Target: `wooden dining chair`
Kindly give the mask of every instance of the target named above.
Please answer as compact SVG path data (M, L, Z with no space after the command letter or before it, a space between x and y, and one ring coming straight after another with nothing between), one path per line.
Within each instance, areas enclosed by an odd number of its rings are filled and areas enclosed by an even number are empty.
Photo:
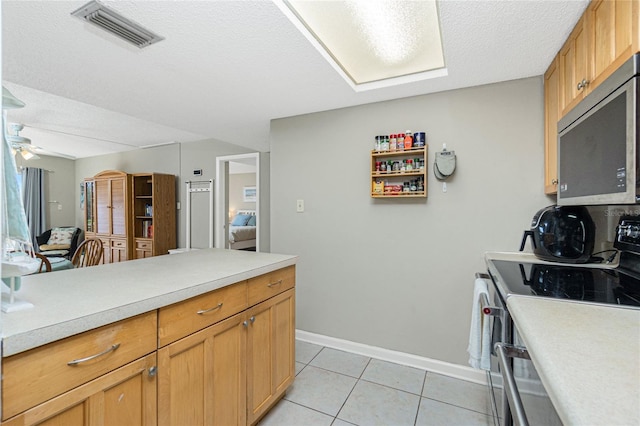
M102 259L103 251L103 245L100 239L91 239L85 239L77 248L72 259L72 263L75 268L79 268L98 265Z
M31 255L40 260L40 265L38 269L35 273L50 272L52 271L52 267L50 262L47 257L39 253L31 252L27 252Z

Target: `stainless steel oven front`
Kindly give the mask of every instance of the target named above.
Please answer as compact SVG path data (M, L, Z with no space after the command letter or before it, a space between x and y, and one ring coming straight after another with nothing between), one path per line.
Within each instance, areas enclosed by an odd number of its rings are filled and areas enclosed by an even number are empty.
M495 281L488 274L477 274L489 281L491 300L483 301L483 313L491 318L491 371L487 374L492 401L498 425L563 425L558 416L530 359L525 346L510 315L505 302L496 287Z

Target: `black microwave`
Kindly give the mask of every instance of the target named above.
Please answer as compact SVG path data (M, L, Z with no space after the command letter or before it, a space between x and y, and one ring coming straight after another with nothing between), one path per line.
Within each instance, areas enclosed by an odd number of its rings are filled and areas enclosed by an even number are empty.
M558 182L557 205L592 205L635 204L640 202L639 183L640 175L639 170L638 129L639 113L638 102L639 96L640 54L635 54L558 122Z

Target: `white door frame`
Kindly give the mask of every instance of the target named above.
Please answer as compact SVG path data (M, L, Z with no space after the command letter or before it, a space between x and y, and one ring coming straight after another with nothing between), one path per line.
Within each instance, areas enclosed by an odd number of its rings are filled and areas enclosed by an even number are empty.
M260 163L259 152L242 154L226 156L221 156L216 158L216 163L215 218L215 226L214 239L216 248L228 248L228 233L227 231L229 222L227 197L228 187L228 163L231 161L254 158L256 167L256 237L256 252L260 252L260 222L261 218L260 209Z

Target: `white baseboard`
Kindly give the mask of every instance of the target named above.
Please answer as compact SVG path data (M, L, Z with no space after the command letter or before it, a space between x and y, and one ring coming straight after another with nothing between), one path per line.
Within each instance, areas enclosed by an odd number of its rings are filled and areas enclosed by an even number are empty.
M455 378L464 380L475 383L486 385L487 381L486 372L483 370L474 369L470 367L454 364L406 353L368 345L296 329L296 339L302 341L332 348L386 361L421 369Z

